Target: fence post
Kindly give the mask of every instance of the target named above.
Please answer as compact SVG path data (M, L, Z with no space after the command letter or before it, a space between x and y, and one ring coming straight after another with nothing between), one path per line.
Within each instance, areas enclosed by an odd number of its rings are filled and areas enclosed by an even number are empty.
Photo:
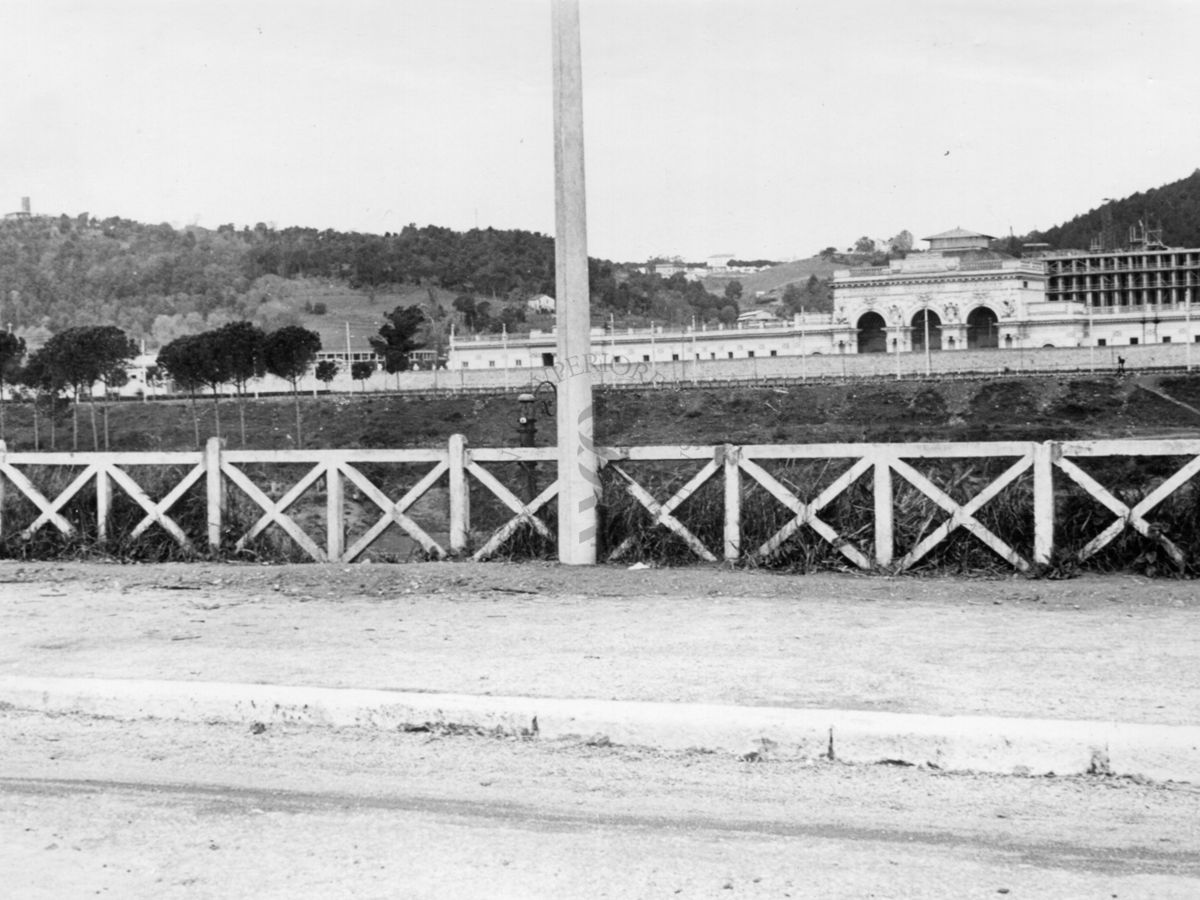
M107 542L111 515L112 493L112 483L106 466L102 464L97 466L95 479L97 524L97 539L100 544Z
M1033 455L1034 495L1034 564L1043 565L1050 563L1054 550L1054 515L1055 511L1053 477L1054 461L1061 453L1059 442L1047 441L1034 446Z
M341 469L335 460L326 465L326 481L327 557L330 562L339 562L345 551L345 526L344 483Z
M5 480L3 476L0 476L0 537L4 536L4 525L5 491ZM6 442L0 438L0 467L6 463L6 455L7 451Z
M882 567L892 565L894 550L894 512L892 470L886 455L876 448L873 469L873 483L875 530L875 560L877 565Z
M740 447L726 443L722 448L724 475L724 557L726 561L733 562L739 559L741 538L740 531L741 500L739 459L740 455Z
M225 495L223 489L221 469L221 453L223 445L223 439L211 436L206 443L204 453L204 462L206 478L207 539L210 550L214 552L219 551L220 547L225 507Z
M449 541L451 554L460 554L467 550L469 540L470 514L469 491L466 468L466 437L460 434L455 434L450 437L448 446L449 504Z

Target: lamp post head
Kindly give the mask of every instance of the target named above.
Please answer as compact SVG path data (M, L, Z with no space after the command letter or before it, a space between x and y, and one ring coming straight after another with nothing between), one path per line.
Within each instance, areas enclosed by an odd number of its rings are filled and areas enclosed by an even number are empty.
M529 393L521 393L517 399L521 410L519 422L522 425L535 420L535 398L533 394Z

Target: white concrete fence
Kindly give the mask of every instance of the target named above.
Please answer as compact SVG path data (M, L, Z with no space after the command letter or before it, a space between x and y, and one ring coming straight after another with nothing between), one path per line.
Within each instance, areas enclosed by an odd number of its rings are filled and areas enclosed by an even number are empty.
M1071 554L1085 561L1130 529L1154 543L1179 567L1189 560L1153 518L1154 509L1176 492L1193 490L1192 480L1200 471L1200 440L1109 440L1048 442L662 446L599 449L602 467L648 514L653 526L668 529L701 561L751 562L768 559L805 525L858 569L907 570L961 528L1021 572L1054 558L1056 499L1073 484L1107 510L1112 520ZM0 538L30 540L44 528L80 538L84 522L97 543L137 539L156 524L184 550L243 551L272 527L311 560L353 562L390 531L430 558L465 557L482 560L495 556L518 530L527 525L551 545L555 539L543 516L558 492L555 479L537 489L525 479L533 463L539 473L554 469L556 448L471 448L456 434L443 449L229 450L213 437L203 451L66 453L8 452L0 441ZM1171 476L1154 478L1147 493L1131 505L1122 499L1122 488L1102 485L1078 464L1083 459L1133 457L1187 459ZM1014 547L980 522L979 511L1022 477L1031 481L1032 544ZM967 500L959 501L920 470L921 460L997 461L1008 466ZM838 531L822 513L859 479L869 479L873 505L872 538L864 544ZM898 479L942 510L945 518L910 546L898 546L895 522ZM721 543L702 541L680 507L714 478L724 499ZM747 546L743 508L754 485L782 508L788 521L772 535ZM785 461L843 461L846 467L829 484L798 484L772 473L771 467ZM637 479L639 464L685 468L695 473L671 497L659 498ZM186 495L203 491L204 527L184 528L176 507ZM114 503L119 490L140 510L141 519L120 534L114 533ZM373 477L388 466L401 466L407 487L399 497L390 495ZM607 551L610 561L625 557L638 535L629 535ZM480 508L490 503L491 514L472 519L472 497ZM235 502L252 517L229 515ZM259 485L269 466L271 487ZM323 517L322 535L309 533Z

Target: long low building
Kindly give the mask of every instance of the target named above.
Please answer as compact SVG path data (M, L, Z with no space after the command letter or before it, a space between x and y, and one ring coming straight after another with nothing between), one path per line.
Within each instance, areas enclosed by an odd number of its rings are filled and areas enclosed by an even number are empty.
M792 320L712 326L615 331L592 329L591 365L603 367L641 363L706 362L791 356L926 353L976 350L1023 351L1046 348L1092 348L1198 342L1200 335L1191 317L1200 282L1200 251L1146 245L1122 251L1045 253L1016 258L990 250L991 235L956 229L926 238L931 249L878 267L861 267L835 271L832 281L833 312L793 316ZM556 366L556 334L536 331L527 336L452 336L447 363L449 369L515 369Z

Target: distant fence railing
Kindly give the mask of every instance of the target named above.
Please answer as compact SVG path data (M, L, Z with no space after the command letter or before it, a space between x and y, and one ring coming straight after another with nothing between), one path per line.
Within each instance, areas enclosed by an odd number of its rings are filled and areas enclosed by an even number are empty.
M1180 569L1193 562L1176 525L1158 515L1168 497L1190 504L1192 521L1200 501L1193 479L1200 473L1200 440L1108 440L1049 442L661 446L600 449L606 505L622 500L636 510L622 530L609 519L602 551L610 561L626 557L648 530L662 530L700 561L769 562L802 530L856 569L908 570L953 536L967 535L1022 573L1064 557L1084 562L1123 537L1138 536ZM155 529L184 551L234 555L250 552L267 534L306 560L359 561L388 531L424 558L467 557L479 560L495 557L522 530L537 536L552 553L554 534L555 448L470 448L462 436L453 436L445 447L425 449L228 450L214 437L201 452L8 452L0 441L0 546L8 553L43 534L106 543L136 541ZM1001 528L985 514L1003 494L1012 528ZM1072 494L1091 505L1086 515L1063 520ZM1120 479L1141 466L1150 472L1136 491ZM700 518L684 515L703 491L710 500Z

